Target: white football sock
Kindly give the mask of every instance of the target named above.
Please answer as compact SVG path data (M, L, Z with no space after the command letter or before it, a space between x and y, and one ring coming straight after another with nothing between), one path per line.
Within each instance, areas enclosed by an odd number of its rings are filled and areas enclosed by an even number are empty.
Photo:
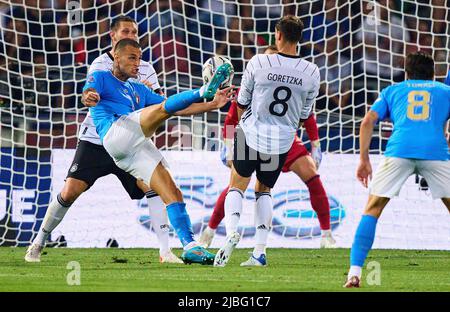
M216 229L213 229L208 226L207 226L204 231L206 233L209 235L215 235Z
M159 244L159 251L161 256L165 254L170 251L169 244L169 232L170 228L165 204L164 204L159 196L153 191L146 192L149 210L149 214L151 221L153 230L157 237Z
M229 235L234 232L237 232L240 217L242 213L243 197L243 193L240 189L234 188L230 188L226 196L225 201L225 218L226 234Z
M266 244L256 244L252 254L255 258L259 258L262 254L266 254Z
M331 229L327 230L321 230L321 236L323 237L327 236L331 236L332 235L331 233Z
M356 277L361 278L362 271L362 267L353 265L350 268L348 275L348 278L351 278L353 276L358 276Z
M43 221L36 237L33 241L33 243L38 245L45 246L45 242L52 231L57 227L64 217L71 205L64 202L64 201L59 193L57 197L52 200L48 207Z
M256 192L255 218L255 222L256 230L255 236L256 244L252 255L256 258L260 257L264 253L265 255L265 247L267 244L268 235L269 235L272 223L272 217L273 205L271 196L269 192Z

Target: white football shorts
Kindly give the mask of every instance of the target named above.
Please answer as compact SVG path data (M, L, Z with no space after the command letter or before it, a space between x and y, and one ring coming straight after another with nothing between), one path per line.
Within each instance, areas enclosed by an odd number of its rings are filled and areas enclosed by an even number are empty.
M169 167L167 162L151 140L150 138L146 138L140 126L140 111L136 111L130 114L122 116L116 121L112 125L103 139L103 145L115 162L117 166L137 178L142 180L148 184L156 167L161 161L165 167Z
M382 197L392 198L398 195L403 185L408 177L416 173L424 177L428 184L433 198L450 198L450 161L421 160L391 157L385 157L379 165L374 175L370 185L370 194Z

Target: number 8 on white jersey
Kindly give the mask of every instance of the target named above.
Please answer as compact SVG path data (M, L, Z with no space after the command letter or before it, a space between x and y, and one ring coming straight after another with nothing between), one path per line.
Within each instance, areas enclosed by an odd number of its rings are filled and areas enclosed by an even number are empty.
M269 55L265 54L255 55L249 62L244 72L238 99L239 106L247 108L241 119L240 124L245 134L247 143L250 147L262 153L271 154L283 154L289 150L294 140L299 121L308 119L320 89L320 72L316 65L297 56L293 56L278 53Z

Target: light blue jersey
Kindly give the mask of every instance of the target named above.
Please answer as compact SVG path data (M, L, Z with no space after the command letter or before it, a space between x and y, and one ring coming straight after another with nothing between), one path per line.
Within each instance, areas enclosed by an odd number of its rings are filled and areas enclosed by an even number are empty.
M450 88L444 84L436 81L416 80L408 80L401 83L387 87L381 93L379 97L372 106L371 110L377 113L380 121L389 117L394 125L394 129L386 147L385 156L426 160L448 160L450 156L444 130L447 121L450 117Z
M450 86L450 71L449 71L447 76L444 82L446 85Z
M89 88L93 88L100 96L100 100L96 106L89 108L92 117L98 133L102 141L111 126L120 116L129 114L132 112L151 105L160 103L166 99L164 97L155 93L149 88L143 84L134 80L130 79L124 82L114 77L111 71L96 71L88 75L83 91Z

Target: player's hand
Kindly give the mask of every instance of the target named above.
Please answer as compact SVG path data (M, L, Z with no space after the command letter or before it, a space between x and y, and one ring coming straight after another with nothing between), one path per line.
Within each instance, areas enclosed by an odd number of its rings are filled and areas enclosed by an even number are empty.
M96 91L92 90L88 90L84 92L82 96L82 102L85 106L90 107L96 106L96 105L100 99L100 97L98 93Z
M219 109L226 105L228 102L234 99L236 93L234 89L235 86L230 86L230 87L222 89L217 91L214 98L212 102L216 109Z
M311 142L311 155L316 165L316 170L317 168L318 170L322 160L322 153L320 143L320 141L318 140Z
M361 160L358 167L357 172L357 178L363 185L363 186L367 188L369 183L372 178L372 169L371 164L369 160Z

